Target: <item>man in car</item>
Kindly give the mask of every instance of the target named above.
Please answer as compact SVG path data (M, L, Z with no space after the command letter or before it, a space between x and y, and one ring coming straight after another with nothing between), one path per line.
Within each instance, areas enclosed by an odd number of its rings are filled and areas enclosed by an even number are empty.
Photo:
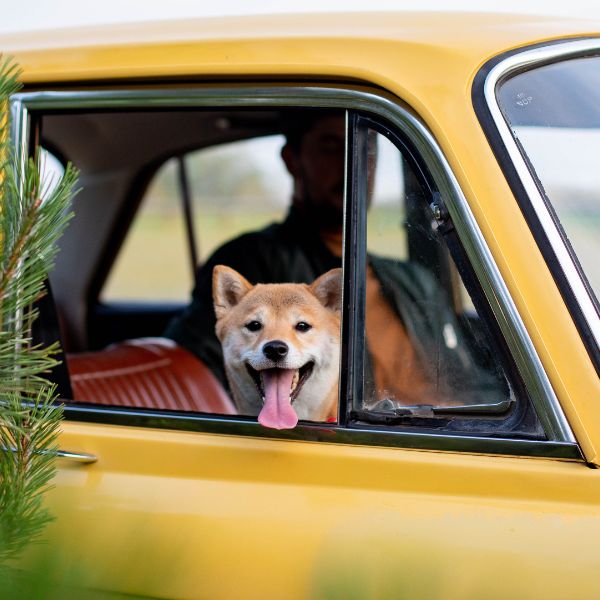
M282 158L293 180L293 195L288 215L282 223L274 223L261 230L247 233L221 246L198 271L191 304L170 325L165 334L205 362L226 387L226 382L221 348L214 331L216 322L212 298L212 273L215 265L224 264L238 271L252 283L309 283L326 271L341 266L344 188L345 122L343 111L303 110L287 114L284 123L286 143L281 152ZM416 264L369 256L367 271L366 335L367 341L365 380L367 384L366 402L371 405L388 398L401 405L425 404L436 405L456 404L455 391L465 388L465 381L472 380L478 388L498 384L482 372L467 350L445 293L429 272ZM376 144L370 143L371 167L375 164Z

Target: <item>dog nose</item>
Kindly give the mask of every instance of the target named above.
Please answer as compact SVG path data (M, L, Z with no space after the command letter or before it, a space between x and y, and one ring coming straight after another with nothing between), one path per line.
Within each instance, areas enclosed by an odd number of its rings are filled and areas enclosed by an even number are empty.
M267 358L275 362L282 359L286 356L288 352L288 348L287 344L282 341L278 340L274 340L265 344L263 347L263 352Z

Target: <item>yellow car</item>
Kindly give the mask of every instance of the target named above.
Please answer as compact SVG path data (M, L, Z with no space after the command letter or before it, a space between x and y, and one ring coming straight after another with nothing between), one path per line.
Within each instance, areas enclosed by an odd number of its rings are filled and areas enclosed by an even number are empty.
M88 587L116 593L157 598L589 598L600 596L600 319L599 315L600 133L600 24L495 15L375 13L236 18L86 29L1 37L0 47L23 67L23 91L11 98L12 136L18 153L42 145L50 171L72 161L80 171L80 187L40 317L40 340L61 340L66 359L53 375L66 405L58 473L48 500L56 519L46 532L59 558L58 577L76 572ZM280 430L260 426L254 414L244 414L229 396L206 283L213 261L228 256L234 268L267 269L300 251L302 261L317 256L344 267L338 418ZM320 226L325 207L287 233L289 203L304 210L319 194L306 192L308 180L318 186L338 172L336 226ZM309 163L294 163L315 130L315 121L333 126ZM305 280L321 266L293 269L290 263L260 280ZM196 327L205 332L194 341L185 336ZM275 231L278 243L259 247Z

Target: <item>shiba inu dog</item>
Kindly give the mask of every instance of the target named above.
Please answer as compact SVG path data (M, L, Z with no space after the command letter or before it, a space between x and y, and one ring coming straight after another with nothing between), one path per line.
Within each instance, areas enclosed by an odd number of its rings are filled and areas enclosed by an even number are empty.
M233 269L219 265L213 270L213 299L217 319L216 334L222 345L226 372L236 406L240 414L257 415L262 426L280 429L294 428L299 419L318 421L334 419L336 415L339 373L340 320L342 289L341 269L334 269L322 275L311 284L263 284L253 285Z

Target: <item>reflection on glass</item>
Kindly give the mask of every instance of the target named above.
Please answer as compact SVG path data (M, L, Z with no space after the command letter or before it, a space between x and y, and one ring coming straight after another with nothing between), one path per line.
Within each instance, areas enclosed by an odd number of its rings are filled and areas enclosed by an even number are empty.
M408 407L427 409L454 408L477 405L505 406L510 397L510 390L490 346L485 329L471 302L464 302L464 289L442 236L438 231L429 206L430 194L398 149L384 137L371 131L369 137L369 178L368 253L366 305L365 392L364 409L375 411L395 411Z
M550 201L563 227L596 296L600 297L600 264L597 259L600 249L600 57L569 60L537 68L515 76L501 85L498 96L499 103L513 131L533 166L547 197Z

